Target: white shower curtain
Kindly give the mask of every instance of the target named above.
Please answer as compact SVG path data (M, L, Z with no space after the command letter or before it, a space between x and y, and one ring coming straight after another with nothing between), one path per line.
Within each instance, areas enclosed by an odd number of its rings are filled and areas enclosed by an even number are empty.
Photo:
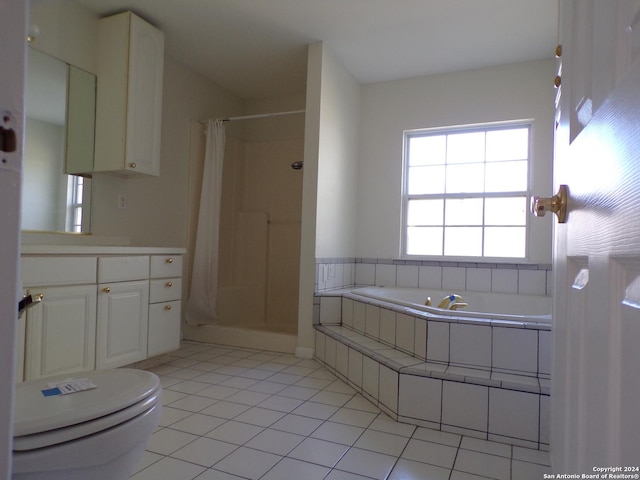
M206 145L200 202L190 290L185 312L187 323L194 325L212 323L217 319L218 261L220 210L222 184L223 162L225 146L225 129L222 120L207 120Z

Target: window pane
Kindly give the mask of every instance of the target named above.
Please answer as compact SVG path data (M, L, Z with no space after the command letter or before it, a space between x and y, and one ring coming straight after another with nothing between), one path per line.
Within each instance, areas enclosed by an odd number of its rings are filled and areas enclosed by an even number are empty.
M446 193L461 193L482 192L484 189L484 164L475 164L471 165L456 165L447 167L446 180Z
M527 159L529 152L529 128L521 128L519 129L512 129L488 131L486 139L487 144L486 161L518 160Z
M483 217L483 198L472 198L470 199L446 199L445 218L445 225L482 225Z
M446 135L439 135L437 136L418 136L409 138L409 166L422 165L433 165L445 163L446 145Z
M407 227L407 254L412 255L442 255L442 227Z
M435 167L418 166L418 167L409 167L408 190L408 194L413 195L439 193L444 193L445 171L445 166Z
M444 200L440 199L436 199L432 200L410 200L408 204L407 223L409 226L424 225L436 225L441 226L443 219L443 210Z
M447 227L445 230L445 243L444 254L454 256L482 256L482 227Z
M486 177L485 192L491 192L516 191L527 191L527 161L516 161L512 162L486 163Z
M447 163L468 163L483 162L485 153L485 132L473 132L469 133L452 134L448 136L447 147Z
M484 255L490 257L512 257L521 258L525 257L525 249L526 231L525 227L485 227L485 242Z
M527 206L527 201L526 197L509 197L505 198L487 198L485 202L485 225L519 225L523 226L526 224Z

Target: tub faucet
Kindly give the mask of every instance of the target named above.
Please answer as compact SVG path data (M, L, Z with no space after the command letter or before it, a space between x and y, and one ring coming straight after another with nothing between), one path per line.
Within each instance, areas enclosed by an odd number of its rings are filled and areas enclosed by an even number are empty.
M456 294L450 294L442 299L440 303L438 304L438 308L452 310L456 310L460 308L464 308L468 306L464 301L460 295Z

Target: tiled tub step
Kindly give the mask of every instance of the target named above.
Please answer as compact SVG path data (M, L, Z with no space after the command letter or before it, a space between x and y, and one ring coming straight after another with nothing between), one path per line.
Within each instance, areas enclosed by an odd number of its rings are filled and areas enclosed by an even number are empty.
M453 365L443 362L425 361L342 325L316 325L316 359L359 391L368 399L398 421L505 443L548 450L549 438L549 381L547 375L505 373L496 369Z

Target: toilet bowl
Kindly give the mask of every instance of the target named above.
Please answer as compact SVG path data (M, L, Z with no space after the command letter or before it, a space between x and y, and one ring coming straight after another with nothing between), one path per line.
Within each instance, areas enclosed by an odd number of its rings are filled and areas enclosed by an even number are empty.
M160 395L162 390L157 376L147 371L123 368L74 374L73 379L86 379L96 387L67 394L56 394L51 385L69 380L69 375L54 377L22 383L16 386L12 462L12 480L126 480L132 474L145 450L148 440L158 424L161 410Z

